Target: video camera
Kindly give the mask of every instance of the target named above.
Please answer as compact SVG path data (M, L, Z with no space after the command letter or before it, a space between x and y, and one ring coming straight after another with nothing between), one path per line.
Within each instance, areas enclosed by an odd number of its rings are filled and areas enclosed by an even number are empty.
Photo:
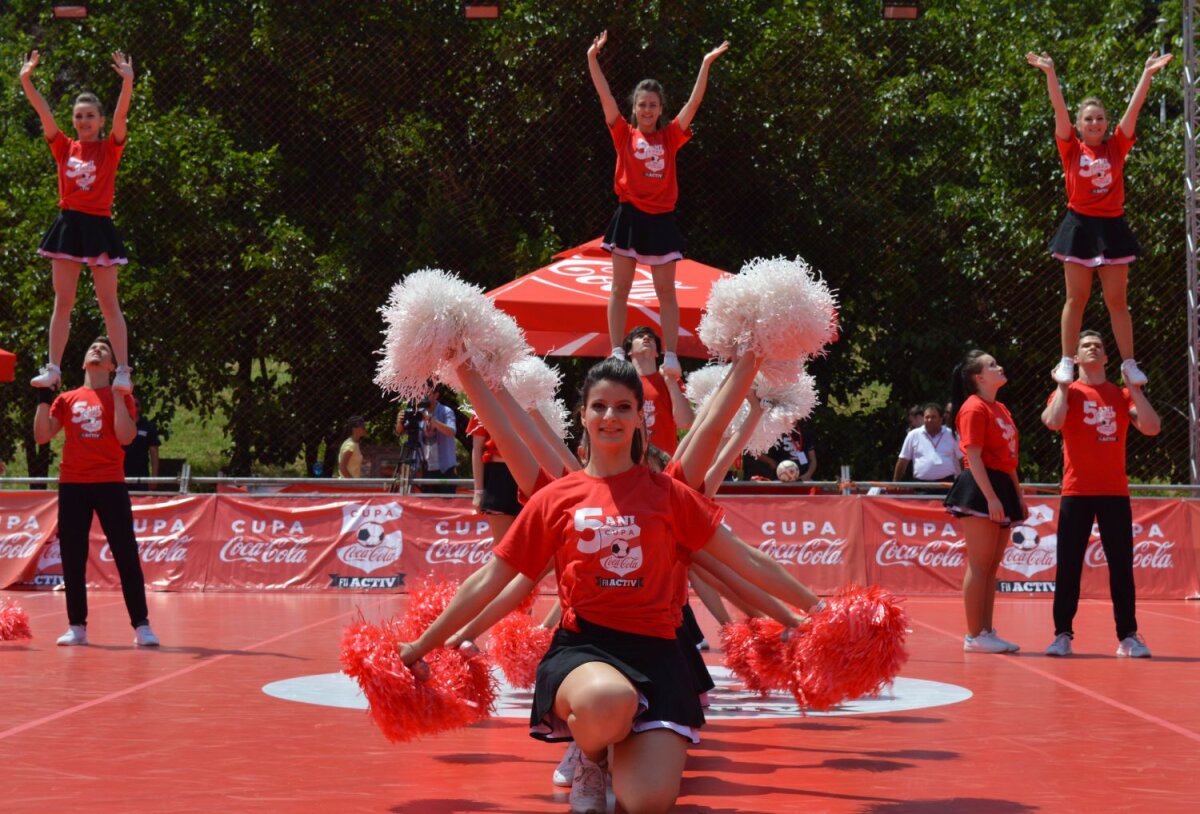
M419 434L422 422L430 404L428 398L423 398L418 401L410 401L402 416L401 423L401 428L404 435L406 448L411 447L419 447Z

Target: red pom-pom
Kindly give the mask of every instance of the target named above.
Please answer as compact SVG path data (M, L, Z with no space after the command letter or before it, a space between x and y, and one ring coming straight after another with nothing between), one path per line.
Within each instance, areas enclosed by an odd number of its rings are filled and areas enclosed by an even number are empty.
M360 617L346 628L342 642L341 662L345 673L356 680L368 702L368 715L390 741L399 742L464 726L487 716L495 699L495 686L487 665L481 657L441 648L429 654L426 660L429 676L420 679L402 662L399 648L402 624L392 618L374 626Z
M440 581L428 579L415 585L409 596L403 620L400 627L401 641L412 641L419 637L437 618L445 609L458 590L459 582L452 580Z
M758 683L767 690L787 690L792 686L794 671L789 655L789 649L783 640L784 625L772 619L766 618L755 618L747 621L753 634L748 655L749 667L755 675Z
M513 613L517 613L527 615L531 614L533 610L533 606L537 598L537 592L536 588L530 591L521 601L519 605L514 609Z
M487 647L487 654L491 661L501 668L509 684L516 688L527 689L534 685L538 665L548 649L554 632L535 623L531 617L523 613L513 612L492 627Z
M771 688L761 680L752 663L756 634L752 626L753 618L738 622L731 622L721 626L720 635L724 656L723 660L726 667L742 681L747 690L765 695Z
M851 585L826 601L827 607L813 616L811 625L800 628L788 644L795 670L792 691L801 706L816 710L826 710L846 700L852 700L875 692L895 678L908 657L905 645L908 623L907 615L895 595L877 586L864 587Z
M29 624L29 619L26 611L13 601L5 601L4 607L0 607L0 641L11 641L32 639L32 634Z

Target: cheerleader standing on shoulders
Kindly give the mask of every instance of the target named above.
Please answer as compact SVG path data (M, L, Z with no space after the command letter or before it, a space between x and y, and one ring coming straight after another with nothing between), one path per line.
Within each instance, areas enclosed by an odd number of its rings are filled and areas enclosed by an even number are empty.
M614 187L620 203L607 228L602 247L612 253L613 271L612 289L608 305L608 325L613 357L625 358L622 341L624 335L627 305L637 262L650 266L660 309L664 352L663 373L679 378L681 371L676 353L679 324L679 308L675 291L675 261L682 258L685 244L674 213L678 195L675 154L691 137L690 125L704 97L711 64L730 47L727 41L705 55L690 98L673 121L665 119L666 98L661 83L650 78L640 81L629 98L632 110L629 122L624 120L597 59L607 40L607 31L595 38L587 53L590 75L600 99L616 152Z
M957 429L966 467L957 477L944 503L948 512L961 518L968 559L963 585L963 595L967 624L964 651L989 653L1016 652L1020 646L998 637L993 620L996 575L1009 537L1009 526L1023 520L1027 514L1017 475L1018 457L1018 434L1009 410L996 398L998 390L1007 382L1004 370L992 356L981 350L971 350L955 368L951 382L952 404L951 420Z
M122 87L108 137L100 137L105 121L103 107L95 94L83 93L76 98L72 118L78 140L70 139L60 131L48 104L32 83L32 73L39 61L39 53L34 51L23 59L20 78L25 94L39 116L46 139L57 164L60 213L43 238L37 253L51 259L55 302L49 333L49 362L31 382L35 387L56 388L61 382L61 360L67 341L79 274L84 263L92 270L94 287L117 364L112 386L115 393L132 392L127 343L127 328L118 300L118 267L128 263L124 247L111 219L116 173L126 141L126 121L132 95L134 75L132 60L120 51L113 54L113 68L122 79Z
M1046 74L1048 92L1055 114L1055 141L1064 169L1068 203L1068 213L1050 243L1052 255L1064 263L1066 298L1061 319L1061 360L1051 374L1056 383L1069 384L1074 380L1074 353L1094 275L1098 272L1116 343L1122 358L1121 371L1126 385L1138 387L1148 382L1134 358L1133 326L1127 303L1128 268L1141 251L1124 217L1124 162L1135 140L1136 122L1154 75L1171 61L1172 54L1150 55L1124 114L1111 136L1106 137L1109 123L1101 100L1091 97L1083 99L1073 126L1050 55L1027 53L1026 61Z
M606 811L606 780L610 767L616 802L629 811L667 811L675 804L689 741L696 742L704 718L684 654L674 642L679 610L675 596L674 568L692 551L702 549L766 592L787 595L794 593L794 581L776 562L734 538L721 524L723 510L676 479L652 473L643 463L643 397L637 371L626 362L609 358L592 368L584 383L582 417L589 460L585 468L545 485L530 499L489 562L465 581L445 611L414 643L401 645L403 661L411 665L471 619L518 573L533 581L552 557L555 565L564 619L538 669L530 734L547 741L574 740L582 752L570 794L574 812ZM612 746L612 766L605 758Z

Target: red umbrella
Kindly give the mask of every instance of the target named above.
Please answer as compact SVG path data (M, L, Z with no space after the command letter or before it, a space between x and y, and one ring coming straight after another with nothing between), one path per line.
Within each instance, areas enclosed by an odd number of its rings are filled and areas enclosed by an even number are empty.
M523 329L535 352L544 355L605 357L610 351L607 326L607 304L611 289L611 256L600 247L601 237L556 255L553 262L487 293L500 309L512 315ZM702 310L713 282L728 274L724 271L687 259L676 262L676 289L680 310L679 355L705 359L709 355L696 334ZM659 305L649 267L638 264L627 308L626 329L647 323L660 331Z

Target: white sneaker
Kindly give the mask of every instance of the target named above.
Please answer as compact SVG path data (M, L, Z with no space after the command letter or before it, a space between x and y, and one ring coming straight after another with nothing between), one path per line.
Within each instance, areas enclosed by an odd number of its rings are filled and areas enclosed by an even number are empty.
M1020 650L1020 646L999 636L995 629L981 631L981 635L987 636L1004 645L1006 649L1006 652L1017 652Z
M1116 653L1117 657L1144 658L1151 658L1151 652L1140 634L1135 633L1120 641Z
M117 367L111 386L114 393L128 394L132 392L133 386L131 379L131 368L125 365L121 365Z
M58 638L56 642L58 646L75 646L88 645L86 625L70 625L67 631Z
M682 376L682 371L680 363L676 354L672 352L665 352L663 363L660 368L662 375L678 379Z
M594 763L581 753L576 767L569 797L572 814L607 814L607 782L608 776L607 765Z
M148 623L138 626L135 630L134 645L141 647L158 647L160 643L159 639L154 633Z
M1123 361L1121 365L1121 372L1124 383L1129 386L1140 387L1145 385L1148 380L1146 376L1140 369L1137 363L1134 359L1130 358Z
M696 645L697 651L709 651L712 647L706 638L702 638Z
M618 359L622 361L628 361L624 349L621 347L614 347L611 351L609 357L610 358Z
M552 782L556 787L572 787L576 766L579 760L580 751L576 743L570 742L561 760L552 773Z
M1075 380L1075 365L1074 360L1070 357L1064 356L1052 372L1052 377L1055 382L1062 384L1069 384Z
M1006 644L994 638L988 636L986 632L981 632L979 636L973 637L967 634L964 638L963 651L968 652L991 653L1004 653L1009 652Z
M59 366L53 363L49 363L41 368L39 374L31 379L31 386L38 388L57 388L61 382L61 370Z
M1072 636L1068 633L1057 634L1053 642L1046 648L1044 652L1046 656L1059 657L1064 657L1072 655Z

